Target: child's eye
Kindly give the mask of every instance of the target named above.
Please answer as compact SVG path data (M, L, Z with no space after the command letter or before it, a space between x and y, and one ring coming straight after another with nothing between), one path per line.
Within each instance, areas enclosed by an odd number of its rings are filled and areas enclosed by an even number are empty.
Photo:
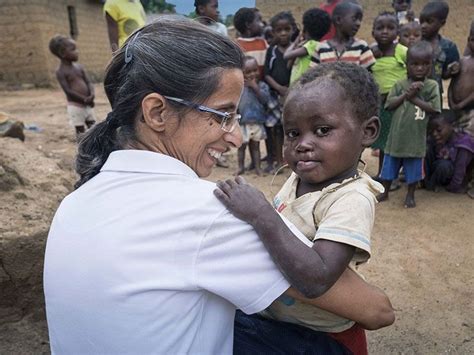
M315 131L316 135L320 136L324 136L328 135L331 129L330 127L318 127Z
M292 138L294 138L298 136L298 132L295 130L289 130L286 132L286 136L291 139Z

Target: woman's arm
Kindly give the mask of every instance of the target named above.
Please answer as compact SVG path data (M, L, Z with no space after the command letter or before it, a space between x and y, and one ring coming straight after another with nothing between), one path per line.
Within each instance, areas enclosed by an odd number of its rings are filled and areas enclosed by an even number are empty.
M393 324L395 320L395 314L388 296L380 289L367 283L351 269L346 269L336 283L323 295L317 298L312 299L306 298L294 288L288 289L285 294L302 302L312 305L356 322L366 329L371 330L379 329Z

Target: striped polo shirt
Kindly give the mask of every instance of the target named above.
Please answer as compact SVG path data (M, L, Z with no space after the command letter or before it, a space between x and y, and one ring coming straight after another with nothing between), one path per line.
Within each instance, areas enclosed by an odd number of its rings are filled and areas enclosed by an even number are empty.
M248 38L238 37L237 42L245 54L247 56L251 56L255 58L257 62L260 74L260 80L264 79L263 78L263 74L265 61L266 53L268 46L267 42L263 38L259 37L254 37Z
M327 63L339 61L350 62L368 69L376 62L375 58L367 43L363 40L355 39L350 45L346 46L344 50L340 52L328 41L321 42L314 53L311 59L312 61L311 66L315 66L317 64Z

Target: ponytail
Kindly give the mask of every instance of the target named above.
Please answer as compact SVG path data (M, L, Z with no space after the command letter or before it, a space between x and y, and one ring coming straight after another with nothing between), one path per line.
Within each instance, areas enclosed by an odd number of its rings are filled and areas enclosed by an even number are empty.
M118 125L118 120L113 118L113 114L111 111L108 115L106 120L97 124L84 135L79 143L78 152L76 159L75 168L79 178L74 187L78 188L99 173L109 156L114 150L121 149L117 146L116 133Z

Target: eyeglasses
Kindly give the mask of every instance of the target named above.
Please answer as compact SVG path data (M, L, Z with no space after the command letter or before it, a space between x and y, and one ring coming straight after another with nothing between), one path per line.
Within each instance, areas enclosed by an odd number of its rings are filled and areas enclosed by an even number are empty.
M220 123L220 127L223 131L228 132L232 132L240 121L242 115L235 113L223 112L198 104L183 99L167 96L163 96L168 100L178 103L202 112L212 113L216 121Z

